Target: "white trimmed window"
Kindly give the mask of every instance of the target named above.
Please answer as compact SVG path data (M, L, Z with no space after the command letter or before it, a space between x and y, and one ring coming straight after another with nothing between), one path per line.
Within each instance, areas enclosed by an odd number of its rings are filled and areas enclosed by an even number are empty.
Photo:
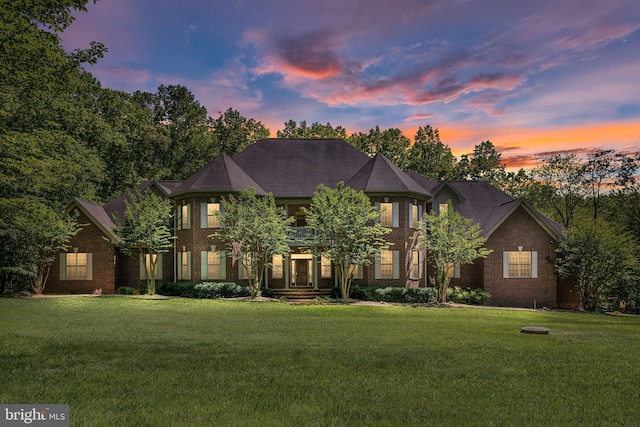
M375 206L379 213L377 221L383 226L388 227L399 227L399 202L383 202L385 203L376 202Z
M363 279L363 265L361 264L357 264L359 265L355 265L355 267L352 272L352 279Z
M328 257L321 256L321 278L331 278L332 276L332 268L331 261Z
M222 207L221 203L216 203L212 202L210 203L201 203L201 228L216 228L221 227L220 219L217 214L222 211Z
M280 279L284 277L284 259L283 255L274 255L272 261L273 265L272 270L272 278L276 279Z
M191 229L191 213L190 204L184 204L177 207L177 230L187 229Z
M446 273L447 277L452 278L461 278L460 265L459 263L447 263L446 268Z
M75 252L71 253L60 253L60 280L92 280L92 253L84 253Z
M238 262L238 278L241 280L248 280L249 278L249 267L244 265L240 262Z
M151 265L151 254L144 254L144 258L141 254L140 259L140 266L139 264L140 271L139 278L142 280L148 280L147 271L150 271ZM156 259L156 272L155 276L156 280L163 280L163 259L162 254L153 254L154 259Z
M410 279L421 279L422 277L423 264L422 257L422 253L417 250L411 250L411 260Z
M380 255L378 259L376 259L375 270L375 279L399 279L399 251L394 251L386 250L380 252Z
M201 251L201 279L206 280L226 280L226 253L222 251Z
M178 280L191 280L191 252L177 252L177 272Z
M537 278L537 251L524 251L520 250L518 251L507 251L503 252L503 278Z
M418 221L421 219L423 206L419 204L410 203L408 206L409 220L409 227L416 229L418 228Z

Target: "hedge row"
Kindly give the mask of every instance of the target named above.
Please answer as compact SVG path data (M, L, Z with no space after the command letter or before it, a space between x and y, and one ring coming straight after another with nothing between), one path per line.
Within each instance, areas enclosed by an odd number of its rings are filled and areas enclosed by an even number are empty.
M368 301L377 301L420 304L433 303L437 301L437 290L431 287L427 288L411 288L397 287L377 288L361 286L351 286L350 293L350 298ZM467 304L482 305L489 300L490 294L480 289L464 289L457 287L449 289L447 293L447 300L453 302ZM341 293L339 287L333 287L332 294L332 298L340 298Z

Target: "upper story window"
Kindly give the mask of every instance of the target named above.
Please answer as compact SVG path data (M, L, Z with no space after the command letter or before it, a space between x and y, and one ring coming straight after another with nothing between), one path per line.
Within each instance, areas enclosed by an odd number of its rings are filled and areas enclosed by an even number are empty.
M177 230L187 229L191 228L191 219L190 221L191 213L190 204L186 203L177 207Z
M208 203L202 203L200 212L201 216L201 228L217 228L221 226L220 219L218 215L222 210L222 205L218 202L212 202Z
M409 221L409 228L418 228L418 223L421 219L422 215L423 206L419 204L415 203L411 203L408 205Z
M376 202L375 205L379 213L378 221L382 225L386 227L399 227L399 202L386 202L382 203Z

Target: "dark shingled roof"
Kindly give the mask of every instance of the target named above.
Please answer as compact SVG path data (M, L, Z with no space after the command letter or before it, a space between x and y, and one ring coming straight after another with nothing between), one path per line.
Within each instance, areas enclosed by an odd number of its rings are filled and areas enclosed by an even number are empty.
M418 194L424 196L431 196L429 192L421 186L406 173L393 164L390 160L380 153L377 153L374 157L361 168L345 185L354 189L364 191L370 193L380 192L385 193L392 193L397 192Z
M465 217L473 219L474 223L479 225L484 235L488 236L518 208L522 206L535 220L557 239L562 239L563 232L560 225L541 214L523 199L517 199L484 181L432 181L413 171L405 172L417 183L436 196L438 192L447 187L459 196L456 210Z
M185 193L200 192L239 192L248 188L253 187L258 195L265 195L268 193L255 181L232 159L224 153L222 153L188 179L173 192L174 195Z
M159 181L146 181L139 184L137 186L113 199L104 205L104 209L111 218L112 218L114 214L123 219L126 206L126 200L128 202L130 193L140 193L154 186L158 188L165 196L171 195L173 191L183 183L183 181L176 181L163 180Z
M109 215L103 207L89 202L79 198L74 198L67 208L67 212L72 212L76 208L92 220L102 231L108 237L115 241L117 238L113 232L114 223Z
M370 160L368 156L347 143L341 139L264 139L257 142L233 157L234 161L265 190L272 193L277 197L310 197L320 183L334 189L339 181L346 182Z

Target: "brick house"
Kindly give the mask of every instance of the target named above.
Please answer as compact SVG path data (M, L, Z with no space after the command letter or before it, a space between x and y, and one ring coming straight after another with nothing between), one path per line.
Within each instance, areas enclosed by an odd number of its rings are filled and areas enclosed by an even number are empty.
M309 207L312 195L319 183L334 188L338 182L365 192L380 212L379 222L392 229L386 240L393 244L370 265L358 267L354 283L377 287L396 286L425 287L429 273L424 253L416 248L417 222L423 213L432 210L437 212L449 203L457 211L479 224L493 253L487 258L454 270L451 286L482 288L491 293L491 304L521 307L543 306L573 308L575 301L570 289L559 282L552 265L557 244L563 237L560 226L539 213L526 201L514 198L484 182L470 181L430 181L416 173L402 171L380 153L371 158L340 139L319 140L263 139L231 158L222 153L185 181L155 181L139 184L137 191L153 191L158 195L172 199L175 204L175 232L177 237L173 253L164 254L159 281L230 281L246 284L246 275L238 263L234 265L219 244L209 237L220 225L214 212L223 209L222 197L253 187L258 195L273 194L277 202L294 220L289 256L274 258L274 267L267 272L265 285L277 291L324 291L336 285L336 275L329 260L308 254L299 239L307 232L303 208ZM97 288L106 293L115 292L119 286L137 286L144 277L143 261L122 256L113 245L117 238L111 231L113 215L123 215L127 193L100 207L76 198L67 209L80 212L80 223L88 224L72 241L72 249L60 255L50 274L47 292L90 292Z

